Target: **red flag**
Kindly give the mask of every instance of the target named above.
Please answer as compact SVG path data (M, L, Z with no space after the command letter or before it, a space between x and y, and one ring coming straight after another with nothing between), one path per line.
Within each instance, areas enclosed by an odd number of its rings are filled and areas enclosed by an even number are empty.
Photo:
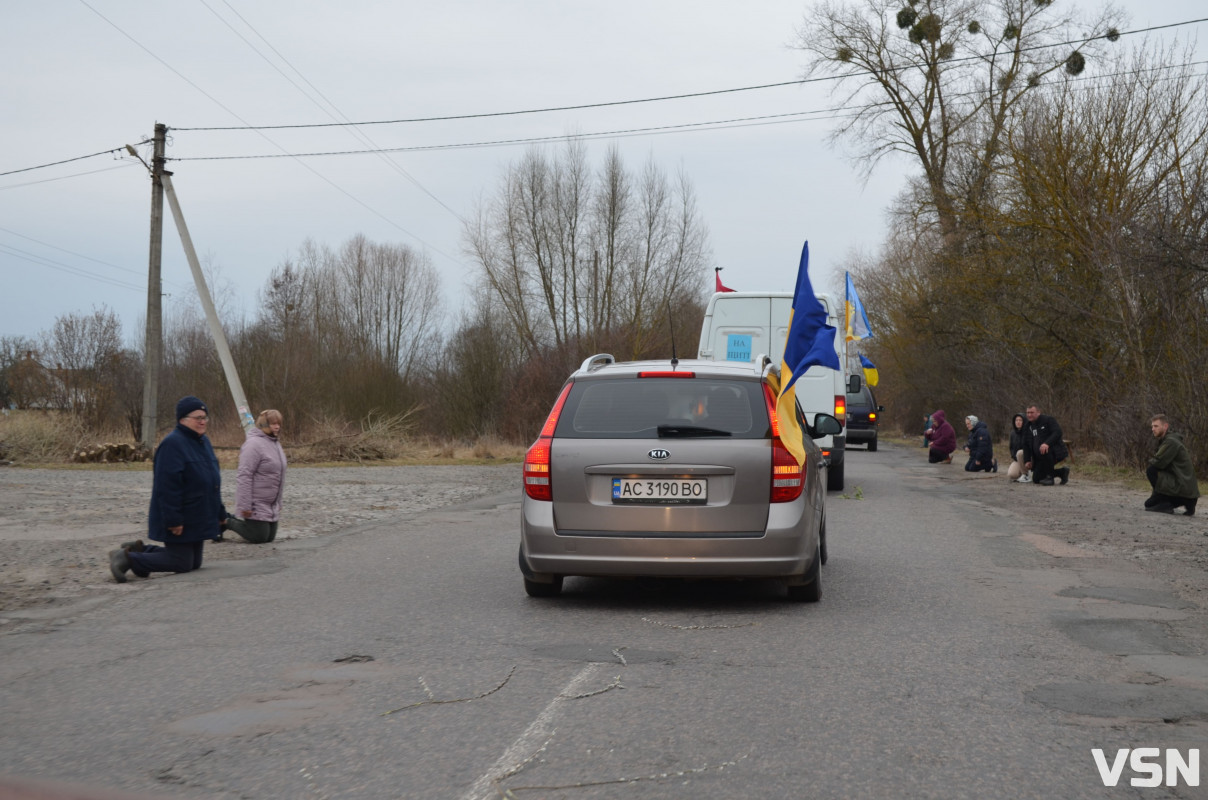
M720 271L715 269L716 288L716 292L733 292L736 291L727 287L721 282L720 277Z

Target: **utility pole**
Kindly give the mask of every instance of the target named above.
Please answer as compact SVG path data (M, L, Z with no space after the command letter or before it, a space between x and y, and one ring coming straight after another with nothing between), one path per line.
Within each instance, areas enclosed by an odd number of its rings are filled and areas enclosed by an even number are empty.
M172 182L169 172L163 172L161 178L183 247L194 278L196 289L204 311L232 396L238 412L241 425L245 432L255 425L255 420L250 411L227 341L215 309Z
M154 131L152 164L151 168L152 192L147 306L145 340L145 376L142 413L141 444L150 451L156 444L157 426L158 375L162 359L162 290L161 271L163 216L163 177L165 160L166 124L156 123Z

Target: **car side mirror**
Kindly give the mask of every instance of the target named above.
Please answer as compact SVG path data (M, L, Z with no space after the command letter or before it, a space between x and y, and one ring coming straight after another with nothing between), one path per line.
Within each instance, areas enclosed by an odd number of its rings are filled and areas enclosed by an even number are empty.
M879 412L884 412L885 408L883 405L878 405L876 410Z
M842 433L842 425L837 418L831 415L823 413L819 413L814 416L813 424L809 426L807 431L811 438L816 439L831 435L836 435Z
M858 375L852 375L849 377L848 384L847 393L854 394L860 392L862 387L862 378Z

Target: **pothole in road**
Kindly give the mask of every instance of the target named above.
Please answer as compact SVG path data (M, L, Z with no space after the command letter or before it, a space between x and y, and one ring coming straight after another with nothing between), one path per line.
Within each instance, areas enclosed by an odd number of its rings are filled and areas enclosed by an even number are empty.
M1148 719L1174 721L1196 718L1208 719L1208 693L1200 689L1171 686L1152 686L1129 684L1107 684L1064 683L1039 686L1027 693L1029 700L1045 706L1072 713L1095 717Z

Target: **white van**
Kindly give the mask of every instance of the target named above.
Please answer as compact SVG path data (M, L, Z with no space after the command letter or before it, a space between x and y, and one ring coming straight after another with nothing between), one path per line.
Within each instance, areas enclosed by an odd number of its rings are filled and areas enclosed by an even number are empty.
M776 363L782 361L792 309L793 296L792 292L728 292L714 294L707 305L700 338L699 358L708 360L753 362L760 354L767 354ZM827 490L838 491L844 488L844 457L846 438L846 403L847 379L844 371L815 365L797 380L796 398L807 418L814 413L833 414L845 428L842 433L816 440L829 462ZM829 324L836 328L835 345L840 364L846 369L846 342L842 332L842 300L821 293L817 298L826 310Z

